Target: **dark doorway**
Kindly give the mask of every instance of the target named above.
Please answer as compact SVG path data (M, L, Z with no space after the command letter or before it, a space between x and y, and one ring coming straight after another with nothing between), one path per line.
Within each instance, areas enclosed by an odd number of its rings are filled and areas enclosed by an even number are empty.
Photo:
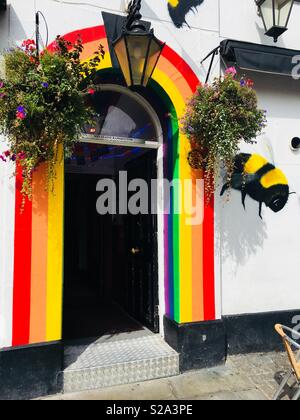
M157 334L159 328L158 307L157 229L156 216L150 214L124 215L120 214L100 216L96 210L96 202L100 193L96 191L97 182L103 178L114 179L117 183L120 171L127 171L129 181L135 178L144 179L150 187L152 178L156 178L156 151L137 148L113 147L93 145L81 143L77 148L73 157L66 161L65 188L65 237L64 304L63 339L79 339L99 337L141 330L146 327ZM149 205L151 191L149 187Z

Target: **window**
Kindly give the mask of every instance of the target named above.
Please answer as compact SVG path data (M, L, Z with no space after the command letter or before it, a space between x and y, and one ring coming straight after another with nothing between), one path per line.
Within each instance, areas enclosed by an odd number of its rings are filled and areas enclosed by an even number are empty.
M105 140L104 138L129 139L133 142L138 141L147 141L156 142L158 141L155 123L151 115L141 101L137 100L132 92L106 90L104 89L94 94L91 98L92 104L95 111L95 121L93 125L87 125L84 129L84 134Z

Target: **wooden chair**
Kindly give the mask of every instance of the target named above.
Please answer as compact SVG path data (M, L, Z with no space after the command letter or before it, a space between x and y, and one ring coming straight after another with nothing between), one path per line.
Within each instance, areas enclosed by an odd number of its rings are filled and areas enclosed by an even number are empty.
M297 386L297 390L292 400L300 400L300 345L293 339L300 340L300 334L292 329L278 324L275 327L275 329L282 339L292 368L285 376L278 390L274 396L272 400L278 400L281 394L291 377L295 376ZM297 355L294 350L299 351Z

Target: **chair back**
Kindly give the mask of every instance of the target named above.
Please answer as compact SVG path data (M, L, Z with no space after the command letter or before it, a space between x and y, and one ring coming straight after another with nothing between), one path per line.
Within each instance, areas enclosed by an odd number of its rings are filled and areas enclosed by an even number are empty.
M293 348L294 347L299 350L300 350L300 345L288 335L285 331L290 332L288 333L294 334L299 338L300 338L300 334L287 327L277 324L275 327L275 329L282 339L289 358L289 360L296 376L296 377L299 383L300 381L300 364L299 359L297 359L294 351Z

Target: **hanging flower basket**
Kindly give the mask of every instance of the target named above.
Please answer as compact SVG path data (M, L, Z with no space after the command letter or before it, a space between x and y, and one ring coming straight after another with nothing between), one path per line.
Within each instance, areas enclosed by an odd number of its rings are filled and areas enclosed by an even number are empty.
M36 46L34 40L27 40L19 47L10 50L4 56L4 75L0 80L0 133L5 135L10 148L0 155L0 161L14 161L23 168L23 181L22 192L24 196L32 197L32 174L43 161L48 163L48 182L46 186L50 185L56 175L55 168L59 146L63 147L66 155L72 153L74 145L78 140L82 127L93 118L93 109L87 105L87 98L95 93L94 81L97 73L98 66L104 55L103 46L99 47L90 61L82 63L80 57L83 50L83 45L80 38L74 43L69 42L58 36L52 51L45 50L41 55L37 54Z
M254 84L252 80L245 78L237 79L237 70L232 67L226 70L225 76L215 79L212 85L202 85L198 87L197 91L190 101L183 122L183 129L191 144L191 151L188 156L188 160L192 168L205 170L205 187L208 200L210 199L215 190L222 166L225 167L229 184L232 177L234 168L234 160L240 149L241 140L247 143L255 143L257 136L261 134L266 125L266 112L258 108L257 96L253 88Z

